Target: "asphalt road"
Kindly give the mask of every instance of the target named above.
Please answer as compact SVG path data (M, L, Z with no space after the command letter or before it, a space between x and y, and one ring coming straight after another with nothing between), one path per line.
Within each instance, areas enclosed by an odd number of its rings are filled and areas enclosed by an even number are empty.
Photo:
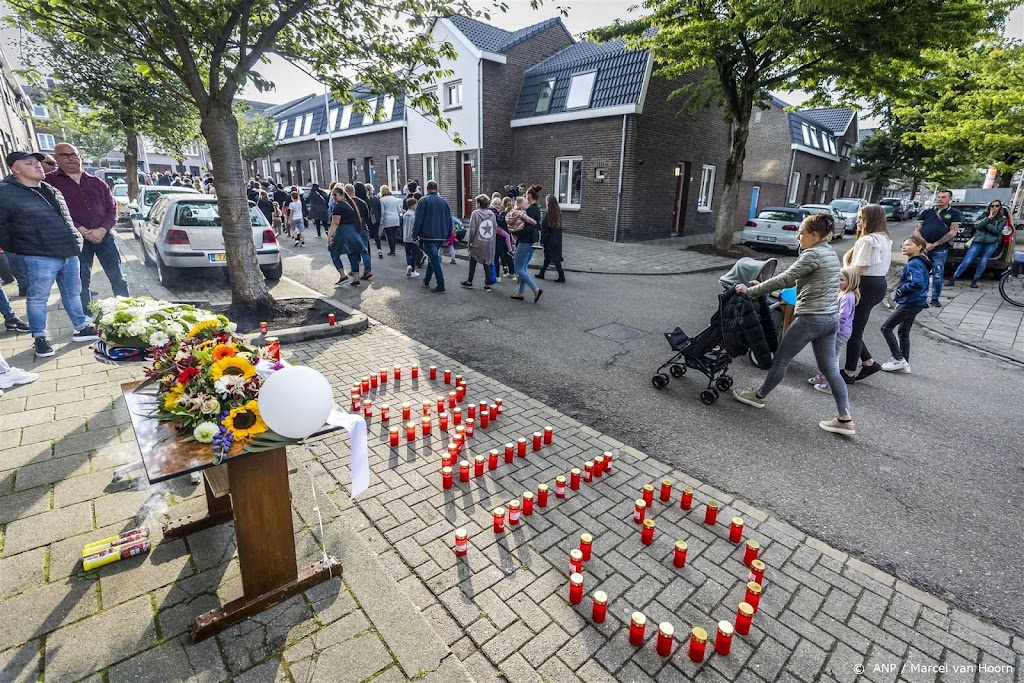
M1021 546L1024 541L1024 481L1018 452L1021 367L915 331L913 375L878 374L851 389L851 403L859 434L849 439L822 432L816 422L836 414L832 398L813 391L805 380L815 372L809 348L799 356L764 410L751 409L725 395L712 407L698 402L702 378L693 370L661 392L651 387L651 373L672 354L661 333L679 326L691 334L705 327L716 306L719 273L679 276L600 275L568 274L569 284L543 283L545 293L539 304L509 300L514 284L506 279L491 293L460 288L468 263L444 266L449 292L435 295L404 275L403 255L375 260L373 282L360 288L338 287L323 241L313 236L304 250L287 247L286 275L322 293L332 295L392 327L716 487L746 499L828 543L1003 626L1022 634ZM869 325L868 344L880 362L889 357L878 329L885 313L878 309ZM624 343L597 336L589 331L613 323L635 330L636 338ZM758 382L764 373L737 359L732 370L739 388ZM893 226L896 243L913 230L912 222ZM853 244L849 236L836 245L841 251Z

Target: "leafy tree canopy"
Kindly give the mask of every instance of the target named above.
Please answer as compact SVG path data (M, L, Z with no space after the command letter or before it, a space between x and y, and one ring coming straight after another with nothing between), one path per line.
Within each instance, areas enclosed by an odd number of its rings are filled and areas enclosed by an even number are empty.
M257 159L271 155L277 148L275 120L273 116L259 112L253 111L245 105L236 105L236 117L239 122L239 137L240 151L242 159L250 163Z

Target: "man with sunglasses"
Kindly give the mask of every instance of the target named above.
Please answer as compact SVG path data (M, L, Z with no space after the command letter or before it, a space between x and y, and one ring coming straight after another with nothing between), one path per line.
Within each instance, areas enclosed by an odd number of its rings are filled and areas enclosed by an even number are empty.
M988 205L988 214L975 223L972 242L965 255L955 272L946 282L946 286L953 286L956 279L962 275L976 258L979 259L970 287L978 289L978 281L985 272L988 261L998 248L1003 231L1007 224L1007 218L1004 214L1002 205L999 200L995 200Z
M942 290L944 269L949 250L949 243L957 234L962 218L961 212L957 209L950 207L952 192L948 190L939 190L936 195L936 206L923 212L918 220L914 233L927 241L926 252L932 264L930 306L941 307L939 299Z
M121 267L121 260L112 229L117 221L117 206L110 188L106 181L84 170L81 157L76 146L63 142L56 145L55 152L58 170L47 173L46 180L63 194L75 226L85 239L80 257L81 277L81 303L84 311L89 314L91 276L94 257L98 259L111 284L113 295L129 296L128 285Z

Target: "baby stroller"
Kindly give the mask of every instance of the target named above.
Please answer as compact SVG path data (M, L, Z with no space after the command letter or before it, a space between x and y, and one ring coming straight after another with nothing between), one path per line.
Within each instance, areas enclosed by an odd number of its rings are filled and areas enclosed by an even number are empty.
M733 358L727 353L723 343L722 312L723 295L718 296L718 309L713 315L707 327L693 337L688 336L680 327L664 334L675 354L657 369L651 380L654 387L660 390L668 386L671 376L677 378L684 376L689 368L696 370L708 378L707 387L700 392L699 397L704 404L711 405L717 401L721 391L728 391L733 385L733 379L727 372ZM738 260L731 270L719 280L725 292L740 283L747 283L753 280L763 281L773 276L779 262L773 258L763 261L745 257ZM662 372L666 367L670 373Z

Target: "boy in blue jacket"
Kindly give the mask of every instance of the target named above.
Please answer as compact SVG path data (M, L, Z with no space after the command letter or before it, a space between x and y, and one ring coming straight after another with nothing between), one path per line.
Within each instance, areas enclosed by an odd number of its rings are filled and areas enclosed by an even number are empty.
M882 364L882 371L910 373L909 357L910 353L910 332L917 315L928 306L928 295L931 266L931 261L925 253L927 242L917 235L912 235L903 242L901 252L909 258L894 292L894 299L897 304L896 308L881 326L881 331L892 353L892 359ZM898 336L892 331L897 328Z

